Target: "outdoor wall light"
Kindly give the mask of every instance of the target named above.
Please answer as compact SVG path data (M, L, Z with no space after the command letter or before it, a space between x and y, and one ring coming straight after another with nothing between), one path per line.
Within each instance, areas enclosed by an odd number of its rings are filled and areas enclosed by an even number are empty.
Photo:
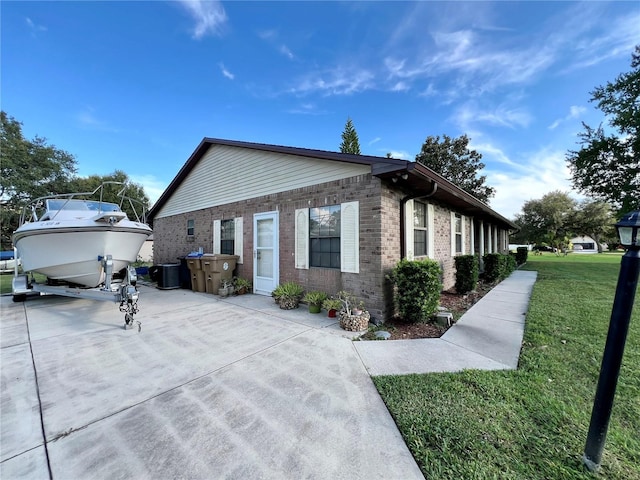
M638 231L640 228L640 211L635 211L624 215L619 222L615 224L620 240L621 245L625 248L640 248L640 240L638 237Z
M607 433L629 325L640 273L640 243L637 232L640 228L640 210L625 214L616 225L621 244L626 250L621 260L621 264L610 321L590 423L583 458L584 465L592 472L599 469Z

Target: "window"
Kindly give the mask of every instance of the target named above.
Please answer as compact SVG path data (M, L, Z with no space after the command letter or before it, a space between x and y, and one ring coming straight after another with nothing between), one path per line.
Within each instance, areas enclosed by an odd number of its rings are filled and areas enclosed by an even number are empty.
M192 219L187 221L187 235L189 236L193 236L194 234L194 219L193 221Z
M233 218L228 220L221 220L220 245L220 254L226 254L233 255L235 250L235 222Z
M454 254L463 254L463 222L461 214L454 214L454 227L455 245Z
M296 269L307 269L311 266L325 266L329 268L336 268L345 273L359 273L359 260L360 240L359 227L359 201L352 201L333 206L314 208L295 209L295 245L294 256Z
M238 256L237 264L243 264L243 217L235 217L237 218L223 220L217 219L213 219L213 254L229 254Z
M414 240L414 256L427 256L427 205L421 202L414 201L414 220L413 224Z
M341 209L339 205L311 208L309 212L310 265L315 267L340 268L341 247Z

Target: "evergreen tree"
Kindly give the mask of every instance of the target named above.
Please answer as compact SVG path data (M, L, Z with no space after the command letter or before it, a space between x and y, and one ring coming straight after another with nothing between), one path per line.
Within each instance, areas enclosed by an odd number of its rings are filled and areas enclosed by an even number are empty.
M342 136L342 142L340 148L341 153L347 153L360 155L361 154L358 136L354 126L353 125L352 120L348 117Z

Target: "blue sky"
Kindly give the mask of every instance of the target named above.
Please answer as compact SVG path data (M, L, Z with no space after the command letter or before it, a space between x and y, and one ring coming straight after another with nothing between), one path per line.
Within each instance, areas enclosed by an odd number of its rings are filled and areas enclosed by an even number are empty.
M571 191L565 153L575 148L582 121L596 127L604 118L589 100L591 90L630 70L631 53L640 40L640 3L634 2L223 2L200 1L22 2L3 1L1 5L1 108L23 124L23 134L31 140L36 134L76 157L80 175L105 174L121 168L156 200L204 136L338 151L347 116L353 119L363 154L414 159L428 135L470 136L472 148L482 153L488 183L498 191L490 206L511 219L528 199L536 199L553 190Z

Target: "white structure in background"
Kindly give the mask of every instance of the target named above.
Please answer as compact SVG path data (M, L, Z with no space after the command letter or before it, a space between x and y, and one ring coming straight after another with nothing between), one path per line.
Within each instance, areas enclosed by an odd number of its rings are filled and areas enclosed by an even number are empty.
M597 244L594 239L589 236L579 236L571 239L571 243L573 244L573 253L598 253L598 249ZM602 243L602 248L605 252L607 249L607 245Z
M153 235L152 233L143 244L138 254L138 260L145 262L153 262Z

